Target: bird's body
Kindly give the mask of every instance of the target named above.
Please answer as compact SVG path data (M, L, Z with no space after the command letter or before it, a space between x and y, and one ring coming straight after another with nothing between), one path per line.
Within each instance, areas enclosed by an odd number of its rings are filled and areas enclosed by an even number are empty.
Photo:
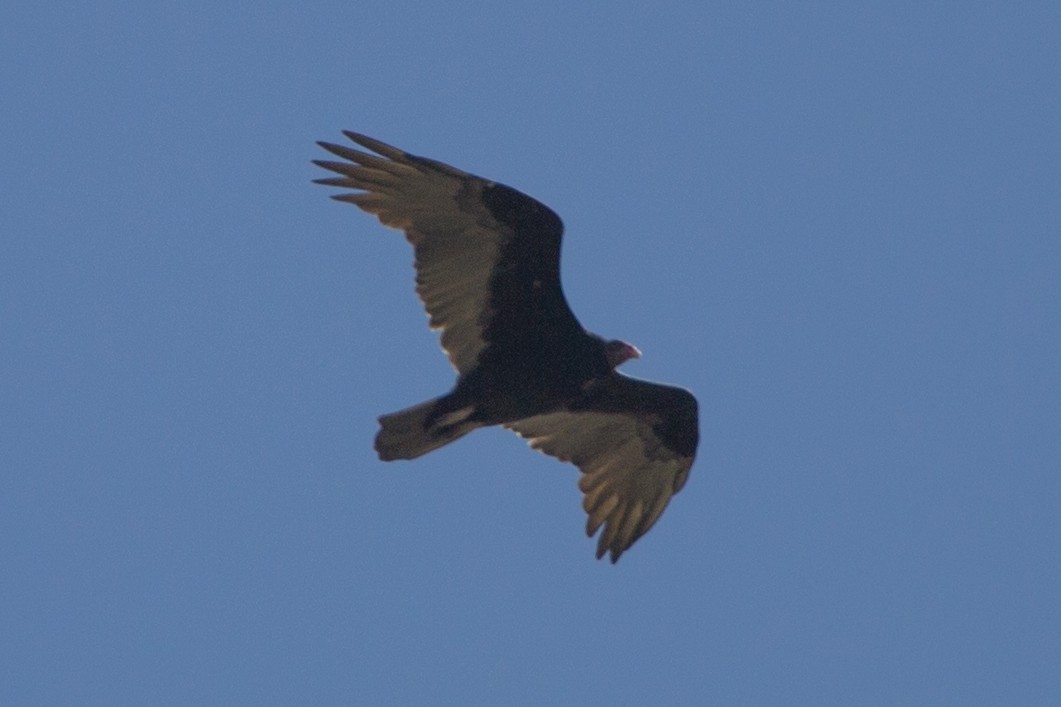
M417 291L459 377L450 394L383 417L375 445L381 460L412 459L449 443L479 427L501 424L530 439L531 446L579 467L590 536L603 525L597 556L609 551L613 562L656 521L672 495L684 485L696 451L698 436L696 399L685 390L622 376L614 368L641 353L631 345L587 332L570 311L560 285L559 262L563 223L547 206L509 187L476 177L441 163L412 155L362 135L346 132L347 137L376 155L329 143L319 143L346 162L317 161L318 165L341 175L316 181L360 191L335 196L378 216L383 224L404 230L416 253Z

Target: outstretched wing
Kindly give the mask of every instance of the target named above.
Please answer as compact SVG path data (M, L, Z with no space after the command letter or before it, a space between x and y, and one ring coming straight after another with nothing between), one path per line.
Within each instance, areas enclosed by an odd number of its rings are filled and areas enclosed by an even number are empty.
M432 329L441 329L441 343L455 369L462 374L474 368L484 349L498 342L512 346L531 337L552 336L560 338L584 332L564 299L559 278L559 256L563 228L560 218L545 205L509 187L471 175L439 162L412 155L361 134L343 131L348 138L376 155L323 141L318 144L345 161L314 161L320 166L341 176L314 180L321 184L358 190L333 196L377 216L384 225L403 230L415 249L417 292L427 311Z
M613 563L656 522L671 498L685 484L695 456L699 435L696 399L686 390L614 374L591 384L583 397L562 411L535 416L505 425L528 440L531 447L575 465L583 472L578 485L584 494L583 507L588 514L587 535L591 537L603 526L596 554L598 559L609 551Z

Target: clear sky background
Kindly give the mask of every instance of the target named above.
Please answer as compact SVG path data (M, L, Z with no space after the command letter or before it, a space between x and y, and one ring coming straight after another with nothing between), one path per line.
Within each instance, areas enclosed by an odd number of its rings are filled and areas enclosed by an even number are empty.
M454 2L390 1L371 3L5 3L0 21L0 703L93 705L1060 704L1061 690L1061 6L1057 2L837 3ZM593 560L573 468L531 451L511 433L488 429L412 463L379 463L371 449L378 416L447 391L454 379L413 293L410 249L401 236L312 184L318 139L338 140L346 127L519 188L552 206L567 223L562 274L570 303L588 329L636 343L645 355L625 372L690 387L700 399L702 444L689 482L655 527L614 566Z

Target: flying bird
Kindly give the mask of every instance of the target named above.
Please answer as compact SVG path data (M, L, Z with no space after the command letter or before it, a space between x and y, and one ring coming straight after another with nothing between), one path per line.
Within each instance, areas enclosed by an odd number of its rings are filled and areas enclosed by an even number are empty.
M416 290L428 314L431 328L441 331L441 345L459 376L450 393L381 418L374 446L381 460L413 459L452 442L478 428L499 424L528 439L531 447L578 467L589 538L603 526L596 553L598 559L608 552L613 563L656 522L671 498L686 483L699 439L697 401L687 390L625 376L615 370L622 363L641 354L637 348L620 340L606 340L584 329L568 306L560 282L561 219L547 206L515 189L409 153L358 133L343 131L347 138L368 152L322 141L317 144L344 161L314 160L317 165L339 175L315 180L319 184L355 190L331 198L354 204L389 226L404 231L415 252Z

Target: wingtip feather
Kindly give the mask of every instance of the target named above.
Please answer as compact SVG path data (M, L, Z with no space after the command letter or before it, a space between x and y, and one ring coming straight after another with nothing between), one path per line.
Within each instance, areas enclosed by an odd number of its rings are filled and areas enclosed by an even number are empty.
M339 156L343 156L342 151L349 151L348 147L325 141L317 141L316 144L327 151Z
M353 131L343 130L343 134L353 142L378 154L386 157L392 160L405 161L408 155L405 152L388 144Z
M350 178L340 177L328 177L326 178L319 178L311 180L313 183L328 186L342 187L355 188L356 185L352 184Z

